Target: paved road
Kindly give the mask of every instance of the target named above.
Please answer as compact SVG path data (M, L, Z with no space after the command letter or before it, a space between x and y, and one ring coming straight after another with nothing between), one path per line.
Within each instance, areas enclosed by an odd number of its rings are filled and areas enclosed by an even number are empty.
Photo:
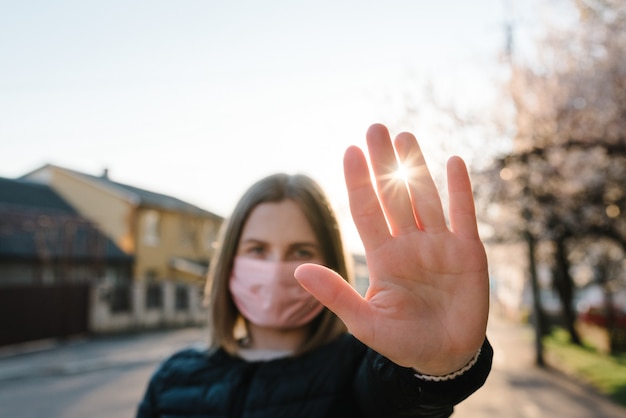
M158 363L169 354L184 346L204 343L204 331L200 329L185 329L172 331L79 341L42 347L30 353L14 353L0 349L0 417L93 418L132 417L138 400L144 391L147 380ZM537 369L533 365L532 332L527 328L505 322L492 316L489 329L489 336L496 351L493 370L485 386L456 409L455 417L476 418L502 417L511 418L561 417L574 418L626 418L626 410L616 406L587 388L571 381L559 373Z
M23 346L18 354L6 349L0 351L0 418L104 418L133 417L137 404L143 393L149 378L159 362L178 349L195 344L202 344L206 334L202 329L190 328L179 330L140 334L120 337L73 341L61 344L45 343L29 348L30 352L24 352Z

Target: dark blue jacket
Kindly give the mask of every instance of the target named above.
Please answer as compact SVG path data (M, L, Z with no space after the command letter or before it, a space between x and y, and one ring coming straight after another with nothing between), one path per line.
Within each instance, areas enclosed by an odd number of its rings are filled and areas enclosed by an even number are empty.
M212 417L245 417L249 418L280 417L382 417L387 418L399 416L428 417L450 417L454 406L482 386L490 371L493 352L486 339L478 361L468 372L452 380L443 382L426 382L415 377L411 369L400 367L367 347L350 335L345 334L329 344L297 357L291 357L268 361L249 362L220 350L213 351L189 349L177 353L163 363L153 376L137 413L137 418L160 417Z

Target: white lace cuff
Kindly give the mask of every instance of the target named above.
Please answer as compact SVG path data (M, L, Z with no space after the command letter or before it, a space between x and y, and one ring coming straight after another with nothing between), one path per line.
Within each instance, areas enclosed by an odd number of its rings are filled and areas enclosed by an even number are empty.
M421 379L421 380L437 382L446 381L454 379L460 376L472 368L477 362L481 352L481 349L479 349L475 356L464 366L460 369L452 373L440 376L434 375L429 375L417 373L414 374L415 377Z

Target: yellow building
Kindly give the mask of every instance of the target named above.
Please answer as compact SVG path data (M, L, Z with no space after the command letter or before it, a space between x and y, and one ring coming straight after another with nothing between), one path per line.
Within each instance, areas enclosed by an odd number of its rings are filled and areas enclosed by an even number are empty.
M49 185L73 206L83 216L96 224L102 232L117 244L122 250L135 258L132 275L133 280L145 280L150 282L169 280L203 283L209 262L213 254L218 231L223 221L222 217L176 198L112 181L106 170L100 177L49 164L27 174L22 178Z

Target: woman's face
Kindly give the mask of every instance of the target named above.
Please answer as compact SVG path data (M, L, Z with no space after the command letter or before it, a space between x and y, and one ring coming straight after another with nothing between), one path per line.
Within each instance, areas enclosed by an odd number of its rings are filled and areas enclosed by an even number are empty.
M250 214L243 228L236 255L239 256L268 261L293 261L310 262L322 264L323 262L319 245L314 233L303 212L295 202L287 199L277 203L273 202L259 204Z

